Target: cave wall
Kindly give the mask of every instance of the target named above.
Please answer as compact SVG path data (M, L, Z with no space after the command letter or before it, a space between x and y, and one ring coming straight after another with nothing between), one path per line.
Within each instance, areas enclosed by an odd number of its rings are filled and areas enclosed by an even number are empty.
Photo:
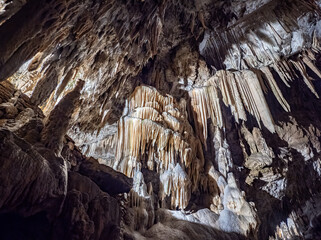
M202 1L151 0L113 1L84 0L18 1L0 1L0 115L1 147L0 164L1 178L0 222L10 219L1 231L7 239L22 239L20 234L12 235L9 225L26 233L30 239L43 239L48 236L54 239L240 239L320 239L321 117L320 113L321 45L321 2L317 0L293 1L260 0ZM31 226L43 226L41 232L23 226L27 223Z

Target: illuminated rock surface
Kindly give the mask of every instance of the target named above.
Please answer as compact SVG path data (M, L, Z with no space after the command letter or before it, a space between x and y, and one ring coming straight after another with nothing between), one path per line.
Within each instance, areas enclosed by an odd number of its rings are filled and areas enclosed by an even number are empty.
M321 2L317 0L250 0L219 0L187 1L167 0L97 1L91 0L71 1L2 0L0 6L0 239L210 239L321 239L321 100Z

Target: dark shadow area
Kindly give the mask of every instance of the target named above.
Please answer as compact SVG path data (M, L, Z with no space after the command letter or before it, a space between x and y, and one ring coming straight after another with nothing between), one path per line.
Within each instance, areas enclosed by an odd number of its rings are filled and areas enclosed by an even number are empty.
M274 197L261 189L266 183L260 180L255 180L252 186L245 184L241 187L246 191L247 200L255 202L255 206L261 222L258 234L258 239L268 239L269 236L274 236L277 226L279 226L282 221L287 222L287 219L290 215L292 211L299 215L305 205L315 194L320 193L320 189L321 183L319 178L313 168L312 164L305 164L304 160L300 153L295 153L293 150L293 162L289 162L288 169L285 179L286 179L286 188L283 193L284 195L281 200ZM305 233L309 228L310 222L304 216L297 221L297 227L301 233ZM315 239L321 239L321 236L317 226L316 228L309 231ZM315 209L316 212L321 213L321 209Z
M246 193L246 197L248 201L255 202L255 206L260 220L260 225L258 235L258 239L268 239L269 236L274 236L277 226L279 226L282 221L286 222L291 213L294 212L299 215L302 214L302 210L306 203L308 201L316 195L321 193L321 184L320 177L313 167L313 163L321 155L318 154L312 159L305 161L302 155L294 149L290 149L288 159L281 159L277 156L280 154L280 148L288 146L287 142L280 139L277 134L273 134L263 127L262 130L263 134L268 146L272 147L275 154L272 165L270 166L273 170L274 174L283 174L286 182L286 188L281 192L283 196L279 199L274 197L261 188L268 183L258 179L254 180L252 187L244 182L246 181L240 181L241 187ZM307 219L302 218L297 227L303 233L307 231L310 223ZM312 239L317 239L321 238L316 229L311 232L316 238ZM321 209L316 209L314 210L320 213ZM238 178L242 179L242 175ZM243 175L243 179L247 178Z
M42 212L32 216L24 218L24 217L14 214L10 213L6 214L0 214L0 239L3 240L48 240L51 233L51 227L49 222L46 217L46 213Z

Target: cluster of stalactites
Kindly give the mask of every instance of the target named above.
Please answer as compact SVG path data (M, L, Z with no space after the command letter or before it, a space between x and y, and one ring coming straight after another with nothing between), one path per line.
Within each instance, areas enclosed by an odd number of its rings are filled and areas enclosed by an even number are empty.
M247 71L233 72L221 70L207 82L207 87L193 89L190 93L192 106L194 111L194 116L198 133L204 144L206 146L207 132L207 119L210 117L214 126L223 127L224 125L222 114L221 102L230 107L231 112L235 118L236 122L239 122L239 119L247 120L246 111L252 114L257 120L260 125L260 121L272 132L274 132L274 123L263 93L258 76L254 72L246 70Z
M319 44L314 44L313 50L306 50L295 60L286 61L284 60L274 63L271 67L265 67L255 70L249 70L233 71L221 70L208 80L204 87L193 89L190 93L192 107L194 112L194 116L197 132L203 144L206 145L207 133L207 119L211 118L213 125L222 128L224 124L221 105L223 103L228 106L237 123L241 120L247 121L247 112L255 117L258 123L260 128L262 123L271 133L275 132L274 122L272 116L265 98L266 93L271 90L278 101L285 111L290 112L290 106L284 97L272 73L272 68L280 77L280 78L287 87L290 87L290 82L299 78L296 71L300 73L304 82L315 96L319 97L312 83L313 79L307 73L306 67L310 68L317 76L321 78L321 72L313 63L315 59L314 52L320 51Z
M121 170L128 176L132 177L135 169L138 165L136 164L141 161L143 153L147 155L147 161L146 163L149 170L163 171L169 168L169 164L175 164L180 159L180 163L185 165L186 167L190 167L193 158L191 146L177 133L165 128L149 119L142 119L131 117L124 117L119 121L118 136L118 143L116 157L117 159L128 158L128 164L126 161L125 166L121 166ZM155 158L159 159L158 163L155 162Z
M136 88L130 97L129 102L129 111L131 112L135 110L136 112L138 107L139 108L149 107L154 109L160 113L166 112L170 114L179 120L183 120L187 115L186 110L186 102L182 100L178 105L173 97L169 95L164 96L159 93L156 89L148 86L141 86Z
M170 96L162 96L156 89L145 86L141 86L136 88L134 92L129 98L126 113L119 121L118 126L118 132L115 168L119 170L128 176L132 177L135 171L138 171L144 168L160 173L160 179L161 189L159 194L162 200L167 196L171 196L172 207L185 208L189 201L191 192L197 189L200 177L204 164L204 160L201 148L201 144L193 134L192 128L187 121L186 103L183 99L179 103Z
M256 69L273 64L278 61L301 51L316 44L317 36L320 37L320 27L319 16L320 8L315 1L286 0L282 1L274 0L255 10L251 13L240 18L232 24L224 31L206 30L203 41L199 45L201 55L204 56L208 63L219 69L235 69L239 70L248 69ZM256 22L251 20L256 18Z

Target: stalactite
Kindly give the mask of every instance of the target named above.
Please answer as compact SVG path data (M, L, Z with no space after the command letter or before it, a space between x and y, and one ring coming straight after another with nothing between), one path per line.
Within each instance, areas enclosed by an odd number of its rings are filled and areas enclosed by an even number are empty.
M305 65L301 59L298 59L298 61L291 61L294 65L296 69L300 72L303 78L304 82L315 96L318 98L319 98L319 96L316 91L314 87L312 82L312 78L307 74Z
M307 66L320 78L321 78L321 74L320 70L316 67L312 61L313 60L315 60L314 54L310 51L307 51L307 53L303 53L302 59L306 66Z
M191 96L191 102L193 109L194 116L196 128L196 131L200 138L204 146L205 145L206 146L207 131L208 105L209 107L208 100L208 95L206 90L201 88L194 88L190 94Z
M222 95L222 101L226 106L230 107L231 111L237 123L241 119L245 121L247 120L246 111L252 114L256 119L259 125L261 120L265 126L272 132L274 132L274 122L264 96L259 77L255 72L247 70L236 72L224 71L222 70L217 72L215 76L210 79L203 88L195 88L190 92L191 102L193 108L197 131L204 145L206 145L207 131L207 119L211 117L214 126L222 127L223 125L220 101L218 95L218 91L220 91ZM284 105L282 93L278 89L274 81L269 81L271 88L278 94L277 97L281 102L279 103ZM271 78L271 74L267 76Z
M207 130L207 119L211 118L213 125L223 127L223 123L221 109L221 101L230 108L231 112L237 123L241 120L247 121L246 112L248 112L255 117L260 127L261 127L260 121L270 132L275 133L274 122L272 116L264 96L268 91L269 87L276 98L285 111L289 112L291 110L289 104L283 95L269 67L265 66L257 70L246 70L236 71L220 70L201 87L195 88L190 91L191 102L194 115L194 120L196 124L196 131L202 142L206 148ZM319 97L313 85L311 77L307 74L306 65L319 77L321 77L321 72L312 61L315 61L314 53L307 49L297 61L291 60L281 60L274 63L271 66L278 74L281 79L286 86L290 87L290 83L299 77L294 71L293 66L300 72L303 78L304 82L315 95ZM218 92L221 92L221 98L218 97Z
M253 99L253 106L256 107L259 113L261 119L264 125L270 132L274 133L275 131L274 126L274 122L268 106L265 99L264 95L257 77L252 71L244 71L243 74L244 79L246 80L250 90L250 94L252 95ZM259 119L256 120L259 122Z
M193 131L186 118L186 101L176 102L172 96L164 96L159 93L153 88L145 86L141 86L136 88L128 101L128 113L119 120L118 127L118 140L116 152L116 160L114 167L129 176L133 176L135 171L139 171L144 167L160 173L160 178L163 189L160 195L163 200L165 196L171 196L172 208L176 207L185 208L188 204L191 192L198 189L200 178L204 163L204 159L199 140L193 136Z
M318 97L319 82L314 82L312 77L321 78L320 63L321 0L191 1L74 1L0 0L0 80L10 80L19 91L0 85L0 128L8 128L1 135L0 158L9 171L0 173L0 191L17 200L15 206L0 211L4 220L7 214L20 213L33 226L33 220L46 219L43 230L53 223L54 240L68 231L74 235L65 239L180 239L232 239L236 238L267 239L275 227L279 238L291 238L288 232L298 235L320 227L318 196L321 164L320 124L318 112L321 103L310 97L307 87ZM133 178L133 187L129 180L126 189L132 188L129 195L108 196L110 186L123 189L122 184L110 179L104 170L107 166L95 166L93 159L80 155L79 149ZM49 187L49 197L37 197L35 190ZM6 184L6 180L22 180L26 180L26 184ZM301 219L285 220L290 210ZM54 165L61 160L50 153L61 153L63 165ZM45 170L44 177L31 171ZM254 204L247 202L243 189ZM305 210L306 206L314 210L312 215ZM33 163L40 159L44 168ZM47 116L46 120L40 111L38 104ZM19 192L28 197L19 199ZM32 96L32 102L22 92ZM85 80L76 84L75 78ZM281 106L267 106L275 103Z
M285 111L289 112L290 111L290 107L288 103L285 99L274 78L269 68L267 67L262 67L260 70L262 71L267 79L267 83L269 84L270 88L272 91L274 95L277 99L278 101Z
M321 51L321 46L318 39L316 35L316 30L314 30L312 40L312 47L311 47L313 51L317 53Z

